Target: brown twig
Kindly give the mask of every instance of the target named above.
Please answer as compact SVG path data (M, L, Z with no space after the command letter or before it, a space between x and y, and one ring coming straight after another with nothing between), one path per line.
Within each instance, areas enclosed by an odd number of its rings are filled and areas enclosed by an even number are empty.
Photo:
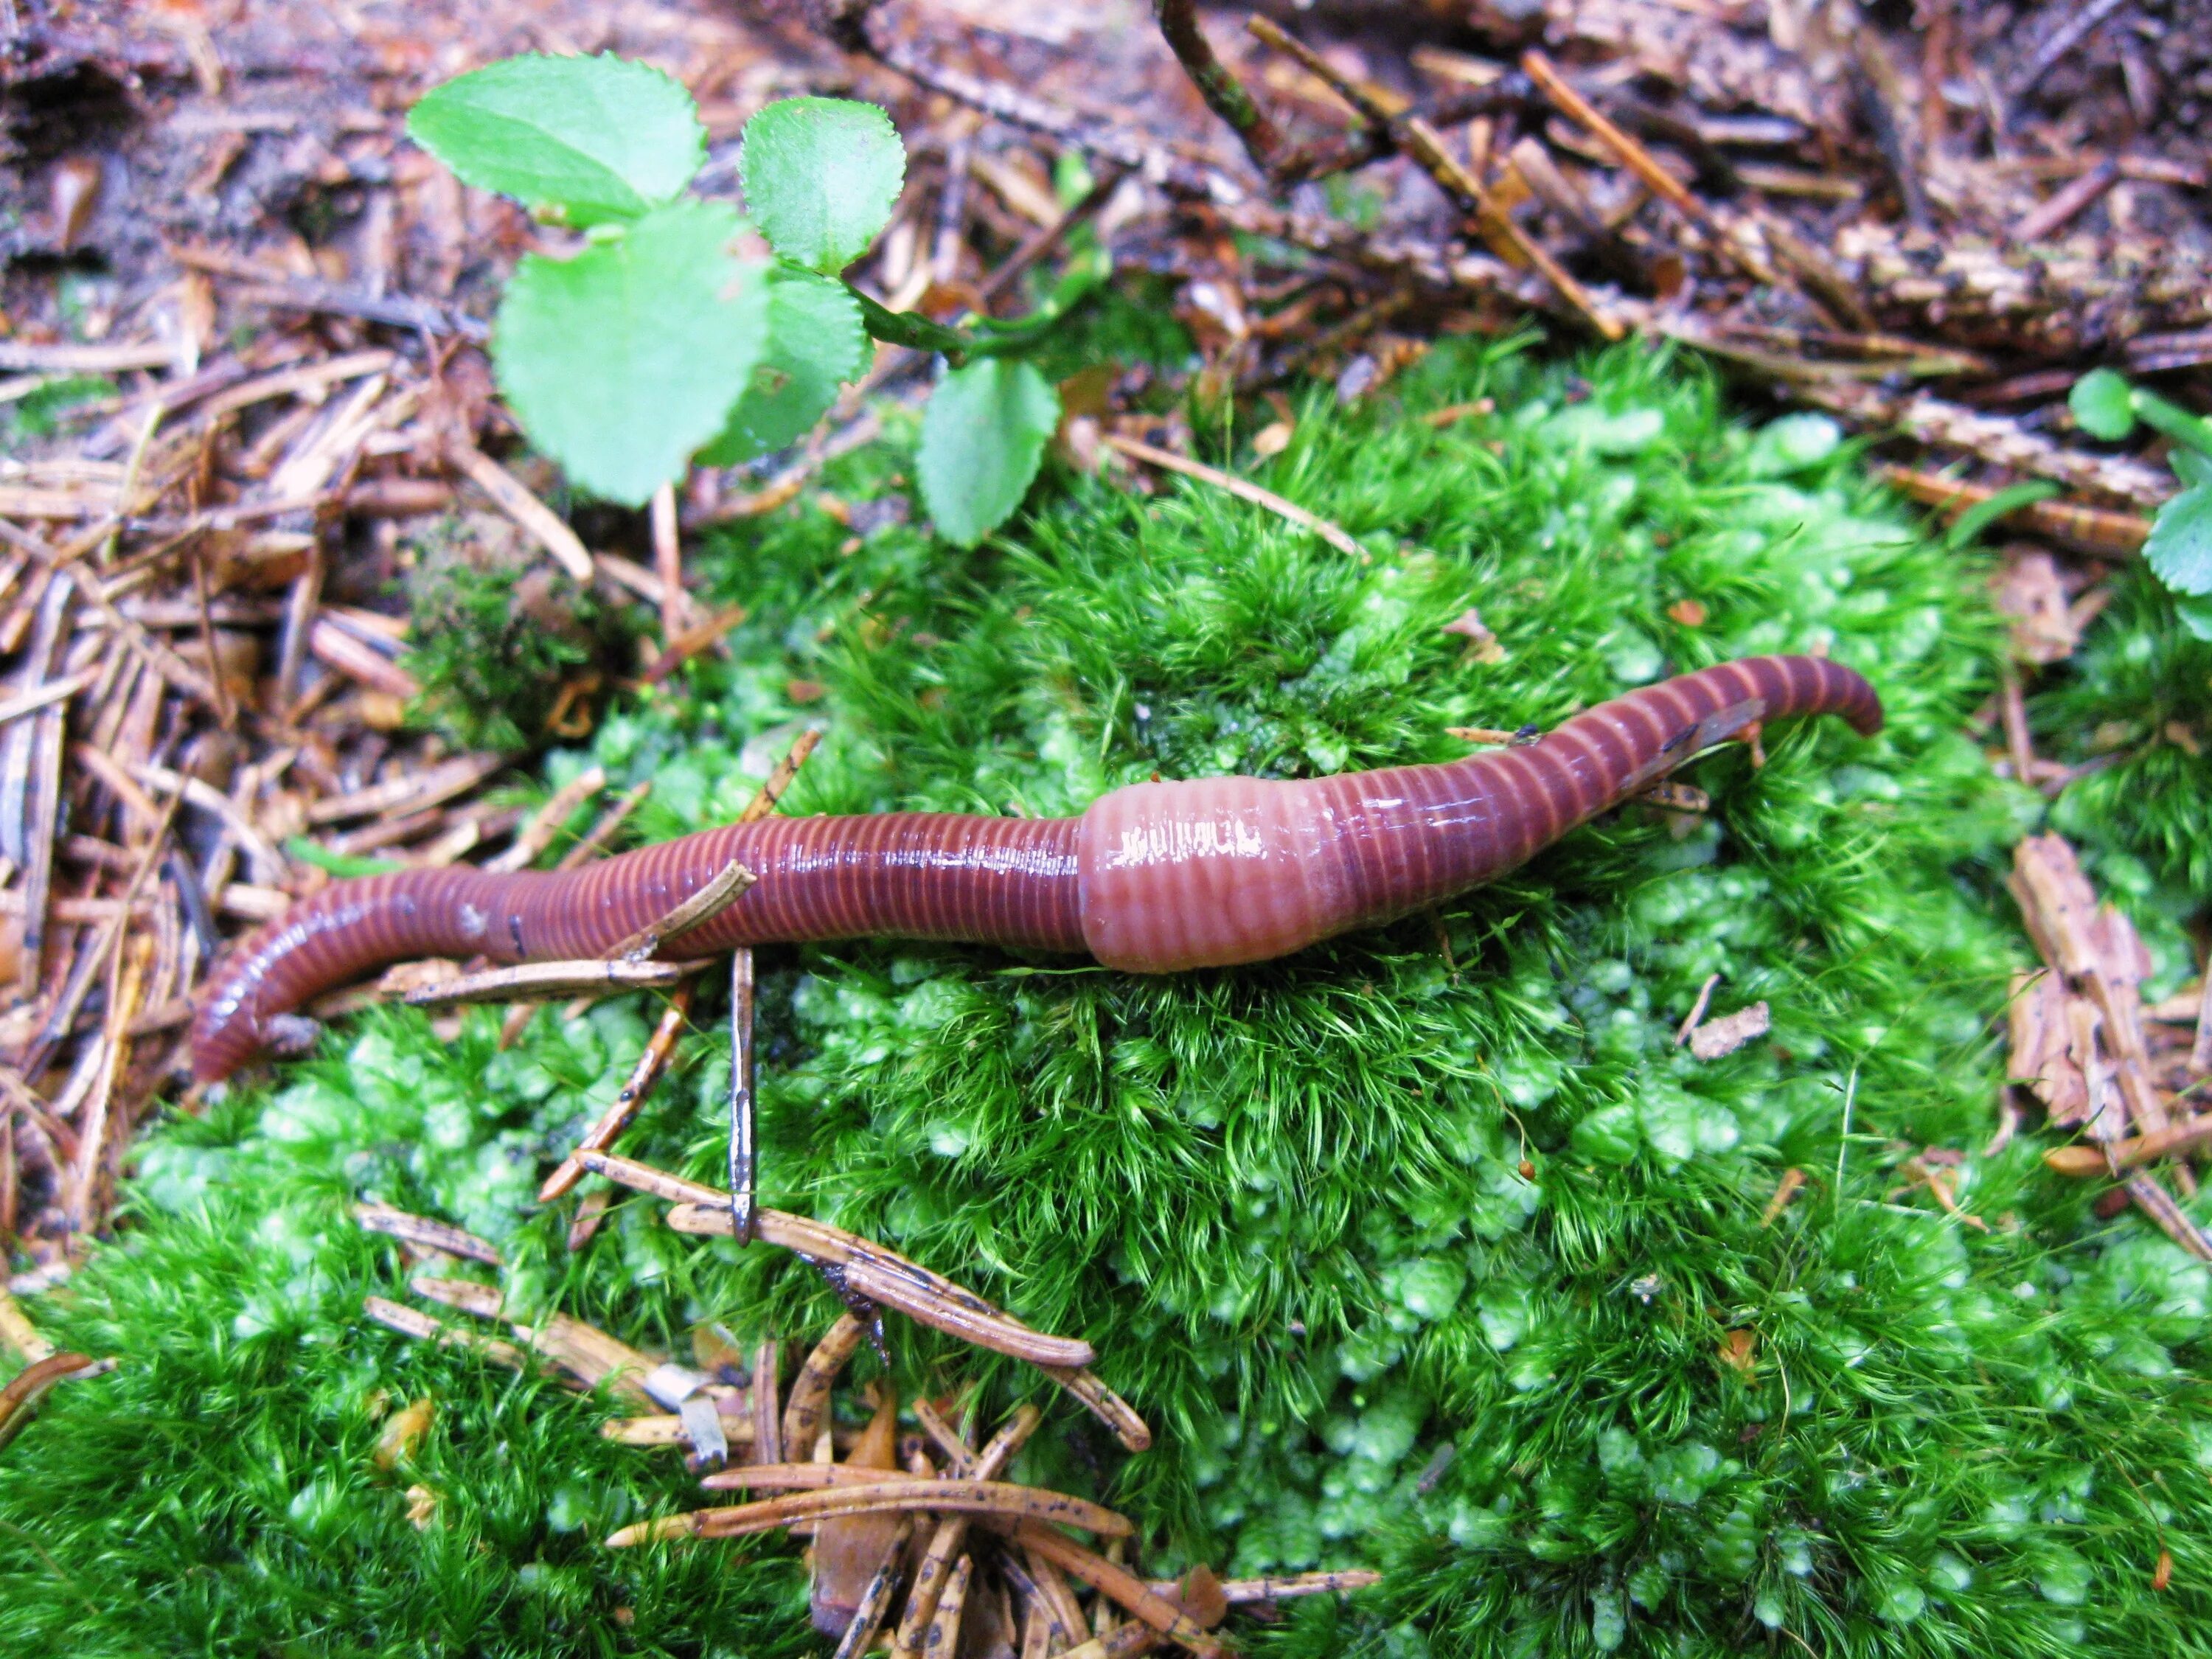
M1200 26L1194 0L1154 0L1154 16L1166 42L1209 109L1237 135L1255 167L1279 188L1300 176L1310 162L1304 152L1290 146L1275 121L1220 60Z
M1483 182L1454 156L1429 121L1379 98L1376 91L1339 73L1327 60L1264 17L1255 17L1249 26L1261 39L1286 52L1346 99L1376 127L1389 133L1395 146L1413 158L1473 218L1486 240L1502 258L1534 266L1577 314L1604 338L1614 342L1625 337L1625 325L1598 306L1595 297L1500 207Z
M2027 504L2002 516L1998 522L2086 552L2106 555L2138 553L2152 526L2148 518L2072 502L2047 501ZM1934 507L1947 520L1954 520L1971 507L1992 498L1997 492L1994 488L1960 482L1936 474L1899 466L1877 465L1876 473L1909 499Z
M2164 1158L2179 1155L2212 1143L2212 1116L2207 1116L2127 1139L2106 1142L2097 1146L2075 1146L2051 1148L2044 1154L2045 1164L2057 1172L2079 1177L2092 1177L2136 1168Z
M1006 1527L993 1516L982 1522L994 1530L1008 1530L1025 1548L1089 1584L1157 1631L1208 1659L1219 1659L1223 1645L1134 1575L1050 1528L1030 1521Z
M856 1659L874 1646L901 1576L907 1547L913 1533L915 1516L904 1516L890 1538L883 1559L872 1576L832 1659ZM949 1644L941 1652L949 1659L954 1650Z
M700 969L699 963L586 959L526 963L468 975L409 990L400 1000L411 1007L441 1007L477 1003L550 1000L584 994L611 994L631 990L671 988Z
M378 1297L364 1297L364 1310L373 1321L403 1334L473 1352L487 1360L520 1372L531 1369L530 1355L509 1343L467 1328L447 1324L422 1311Z
M651 794L652 781L647 779L633 787L607 809L584 837L565 853L556 866L556 870L568 870L580 867L605 849L630 815Z
M695 981L685 979L671 992L669 1002L624 1086L598 1120L586 1131L579 1146L544 1182L538 1193L538 1202L549 1204L572 1189L586 1170L581 1153L603 1151L612 1144L642 1107L672 1054L688 1019Z
M2091 168L2053 193L2051 197L2016 221L2008 232L2008 240L2016 244L2032 244L2046 240L2093 205L2121 177L2118 163L2109 157L2099 161Z
M1136 439L1114 433L1104 433L1100 442L1133 459L1207 483L1265 509L1314 534L1340 551L1366 563L1372 559L1369 550L1339 526L1249 481Z
M441 1252L452 1256L477 1261L495 1267L503 1263L497 1247L456 1225L377 1204L363 1203L354 1206L356 1222L366 1231L389 1235L422 1249Z
M0 1388L0 1449L3 1449L28 1423L40 1401L60 1383L100 1374L114 1367L115 1360L96 1360L80 1352L57 1352L33 1362Z
M1134 1528L1126 1518L1082 1498L1040 1488L1004 1483L884 1478L881 1470L853 1469L845 1464L744 1465L708 1477L702 1484L714 1490L781 1485L822 1489L797 1491L785 1497L726 1508L697 1510L623 1528L605 1540L610 1548L674 1539L743 1536L808 1522L871 1513L924 1510L1018 1518L1043 1532L1042 1523L1077 1527L1103 1536L1126 1536Z
M1034 1332L966 1290L882 1247L817 1221L763 1207L757 1212L757 1236L773 1245L843 1270L850 1286L871 1300L900 1309L914 1318L981 1346L1043 1366L1081 1367L1096 1358L1088 1343ZM621 1183L675 1202L668 1221L678 1231L705 1236L727 1236L731 1229L728 1193L610 1153L580 1153L586 1166Z
M913 1583L892 1648L893 1659L926 1659L933 1653L949 1650L931 1646L934 1633L931 1626L942 1599L950 1597L954 1561L966 1539L969 1524L963 1516L947 1516L939 1520L914 1575ZM1042 1414L1034 1406L1024 1405L971 1462L961 1478L977 1480L993 1480L1041 1422Z
M513 475L465 439L456 438L448 445L447 454L453 465L477 485L576 581L587 585L594 576L592 557L573 530Z
M805 1455L811 1454L828 1407L830 1390L836 1377L866 1337L866 1327L849 1311L842 1313L810 1353L791 1389L783 1411L781 1441L791 1455Z
M502 872L526 868L551 842L569 817L587 800L605 788L608 777L604 769L595 764L556 791L532 814L506 851L483 863L484 869Z
M742 864L734 860L659 920L623 939L607 953L607 960L635 964L654 960L677 941L713 921L757 883L757 877Z
M642 1382L656 1368L645 1355L589 1325L559 1313L550 1313L535 1327L510 1320L510 1328L533 1350L568 1372L587 1389L604 1386L639 1404L654 1403ZM417 1276L410 1281L410 1288L416 1294L489 1320L505 1316L504 1294L499 1287L466 1279Z

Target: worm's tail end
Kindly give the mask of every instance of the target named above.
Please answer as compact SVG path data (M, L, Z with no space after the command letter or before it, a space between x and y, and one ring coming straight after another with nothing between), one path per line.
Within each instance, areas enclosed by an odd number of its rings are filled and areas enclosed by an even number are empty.
M1885 715L1879 696L1862 674L1823 657L1774 655L1735 659L1641 688L1568 720L1540 744L1556 763L1591 761L1583 776L1600 785L1605 797L1600 807L1613 805L1703 751L1764 721L1821 714L1838 714L1863 737L1881 731Z
M200 993L191 1033L191 1070L196 1082L220 1081L275 1043L292 1011L316 996L383 965L413 956L467 954L487 947L480 935L482 911L469 907L485 873L459 866L447 869L423 869L337 881L305 899L236 945L222 957ZM471 915L479 921L476 933L464 926Z
M1856 671L1822 657L1783 656L1747 659L1750 664L1765 665L1808 688L1793 708L1776 710L1776 714L1826 712L1839 714L1862 737L1873 737L1882 730L1886 719L1881 701L1871 684Z
M1764 721L1828 712L1841 716L1862 734L1873 735L1884 723L1881 700L1863 676L1837 663L1809 656L1767 656L1728 662L1643 687L1576 715L1533 743L1479 754L1462 761L1315 781L1344 851L1332 889L1336 930L1386 921L1444 899L1515 868L1576 827L1638 793L1698 754Z

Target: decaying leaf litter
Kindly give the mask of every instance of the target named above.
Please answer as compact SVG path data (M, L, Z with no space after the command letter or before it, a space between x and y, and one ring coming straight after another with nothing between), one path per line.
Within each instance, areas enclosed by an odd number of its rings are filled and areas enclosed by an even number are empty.
M684 584L684 538L799 497L823 459L873 430L858 400L801 453L740 476L703 475L648 519L557 513L558 483L512 453L480 351L489 274L536 234L520 216L462 190L398 141L399 114L428 82L514 48L617 49L665 62L702 96L718 140L768 96L817 88L884 101L923 161L864 279L894 307L970 308L1013 267L1048 269L1078 226L1168 282L1200 353L1195 407L1319 375L1348 404L1381 394L1436 333L1509 329L1534 311L1601 338L1638 331L1710 354L1730 375L1868 432L1906 494L1957 514L2036 478L2061 487L1998 521L2022 536L2002 579L2020 665L1982 728L1996 762L2054 797L2112 763L2039 760L2025 692L2071 651L2172 483L2162 470L2071 433L2063 394L2080 368L2111 362L2197 401L2212 328L2202 221L2205 63L2189 9L1942 8L1919 32L1887 32L1825 13L1565 4L1526 20L1478 10L1416 46L1169 5L1106 30L1042 14L1013 33L923 8L842 8L744 24L665 8L517 24L490 16L433 42L422 19L338 26L270 12L238 40L182 9L159 28L25 9L8 68L21 156L3 362L15 441L0 481L7 796L0 803L17 982L0 1152L0 1231L17 1239L25 1289L58 1284L106 1224L131 1132L173 1077L187 996L224 938L363 859L423 863L604 851L637 800L559 799L534 814L495 787L514 753L460 752L404 725L422 637L383 591L430 515L458 511L507 561L515 594L558 618L589 603L618 615L631 660L582 653L528 743L584 730L626 672L659 680L720 636ZM2022 902L2051 972L2015 998L2014 1073L2055 1118L2085 1123L2101 1170L2193 1251L2203 1243L2148 1163L2187 1146L2206 1055L2201 1001L2130 1007L2127 939L2108 930L2086 946L2055 919L2094 902L2057 846L2022 847ZM1152 465L1197 467L1188 422L1140 404L1145 370L1066 423L1066 451L1146 489ZM291 40L335 53L348 72L315 87L281 67ZM887 349L870 380L891 396L915 387L922 360ZM2148 740L2193 753L2199 734L2168 722ZM51 112L55 88L82 100L79 120Z

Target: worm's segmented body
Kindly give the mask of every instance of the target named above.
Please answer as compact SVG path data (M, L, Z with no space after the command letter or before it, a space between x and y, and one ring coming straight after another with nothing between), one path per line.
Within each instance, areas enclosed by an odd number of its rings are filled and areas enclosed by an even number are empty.
M1709 746L1761 720L1834 712L1869 735L1881 726L1881 702L1863 677L1823 659L1797 656L1734 661L1647 687L1579 714L1537 741L1454 762L1288 781L1231 777L1135 785L1109 793L1078 818L1036 820L919 813L765 820L705 831L561 874L429 868L337 882L300 903L236 949L210 982L191 1035L195 1076L225 1077L265 1044L269 1022L323 991L388 963L422 956L485 957L501 963L599 956L663 916L735 860L758 875L757 885L681 942L684 956L707 957L738 945L878 936L960 941L1090 955L1108 966L1146 974L1259 961L1413 911L1493 878Z

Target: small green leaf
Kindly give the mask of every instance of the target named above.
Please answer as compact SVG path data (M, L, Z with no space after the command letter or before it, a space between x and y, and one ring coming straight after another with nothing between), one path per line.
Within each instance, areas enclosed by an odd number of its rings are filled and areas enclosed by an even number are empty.
M690 453L715 436L767 345L769 295L763 266L741 264L726 251L742 221L727 204L689 201L653 210L617 238L594 244L565 262L532 255L519 265L497 316L493 350L500 385L532 442L561 464L580 486L617 502L641 505L658 485L678 477Z
M403 862L350 855L330 850L303 836L292 836L283 842L283 852L295 861L319 867L337 877L362 877L394 872L406 867Z
M971 548L1015 510L1037 471L1045 442L1055 429L1060 411L1057 393L1039 371L1024 361L984 357L948 374L933 392L925 410L917 465L923 498L939 532L959 545Z
M2133 393L2126 380L2113 371L2099 368L2076 380L2069 397L2069 406L2080 428L2096 438L2114 441L2128 436L2135 423Z
M2158 511L2143 550L2147 561L2166 586L2182 595L2212 595L2212 484L2199 483L2166 501Z
M1746 463L1755 477L1782 478L1806 470L1826 459L1842 442L1842 428L1831 416L1816 414L1794 414L1782 416L1762 428L1753 440Z
M866 359L867 340L856 297L843 283L787 264L770 269L769 282L767 349L717 438L698 458L708 465L729 466L783 448L809 431L834 402L841 384L857 378Z
M2185 486L2212 485L2212 454L2207 454L2192 448L2179 448L2169 452L2169 465Z
M1943 538L1945 546L1954 550L1970 546L1985 529L2006 516L2023 507L2060 494L2057 485L2046 480L2031 480L2008 486L1966 509L1948 528Z
M416 105L408 119L408 134L471 185L514 197L533 210L550 210L579 227L632 217L678 197L704 161L706 134L690 95L680 82L656 69L608 55L595 58L523 56L501 61L435 88Z
M1633 1104L1620 1104L1600 1109L1584 1115L1574 1127L1569 1138L1576 1153L1594 1162L1624 1164L1634 1159L1643 1142L1638 1114Z
M748 210L780 256L829 275L859 258L887 222L904 181L904 149L886 112L872 104L805 96L769 104L745 123L738 167Z

